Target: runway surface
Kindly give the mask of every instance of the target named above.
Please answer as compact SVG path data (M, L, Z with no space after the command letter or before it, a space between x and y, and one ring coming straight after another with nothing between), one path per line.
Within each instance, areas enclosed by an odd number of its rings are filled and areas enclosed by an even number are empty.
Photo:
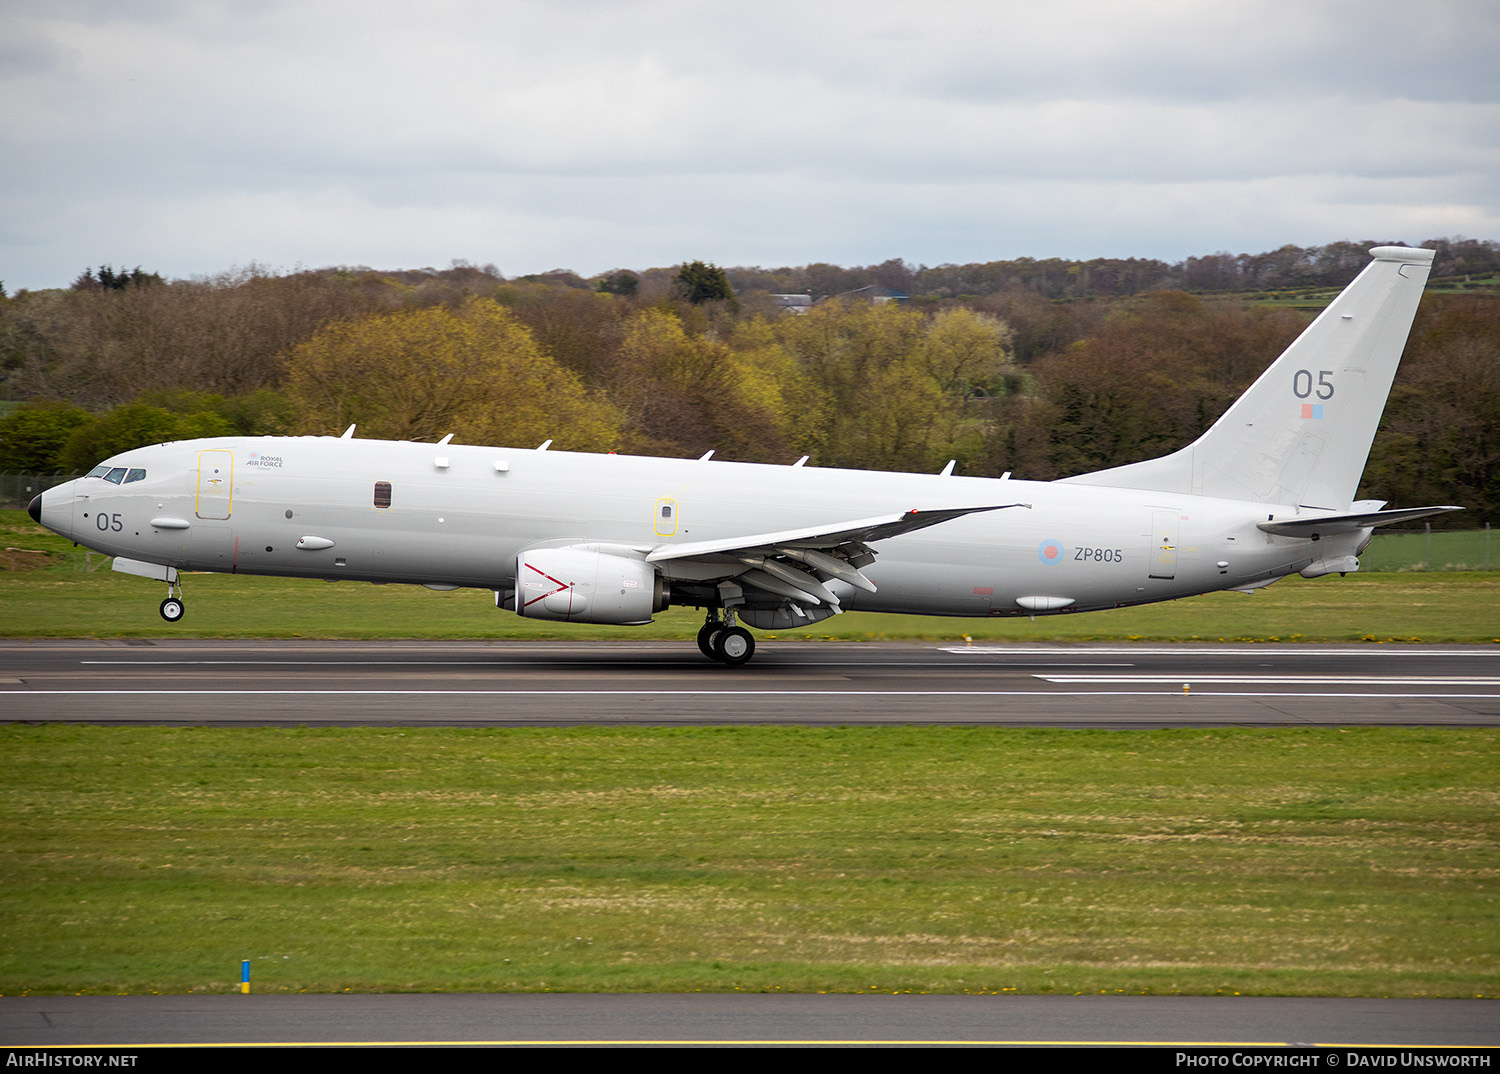
M730 669L703 659L691 642L382 642L46 640L0 642L0 720L154 724L511 726L727 724L959 724L1123 728L1320 725L1495 726L1500 723L1500 646L1357 646L1078 644L956 647L920 644L763 643L751 665Z
M743 1043L1156 1044L1211 1046L1494 1047L1500 1044L1500 1022L1495 1001L1226 997L825 995L427 995L0 997L0 1046L52 1046L246 1043L739 1044Z

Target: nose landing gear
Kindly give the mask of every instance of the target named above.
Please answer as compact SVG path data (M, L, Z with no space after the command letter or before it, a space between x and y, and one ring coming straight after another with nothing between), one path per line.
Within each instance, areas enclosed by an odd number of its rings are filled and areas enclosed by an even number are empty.
M180 621L185 613L185 606L182 597L182 590L179 582L169 582L169 590L167 598L162 601L159 607L159 614L166 622L173 623Z

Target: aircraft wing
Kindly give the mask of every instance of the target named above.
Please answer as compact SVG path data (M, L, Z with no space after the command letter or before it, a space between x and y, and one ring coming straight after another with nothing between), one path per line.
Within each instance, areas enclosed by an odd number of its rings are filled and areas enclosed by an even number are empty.
M1317 539L1352 532L1361 529L1413 520L1462 509L1455 506L1432 506L1427 507L1370 511L1366 512L1315 517L1296 517L1278 520L1273 519L1257 523L1257 527L1265 532L1283 536Z
M928 511L910 510L904 513L879 516L824 526L749 535L719 540L661 545L646 555L647 562L653 562L692 558L715 554L741 555L764 554L780 548L815 549L833 548L848 543L878 541L949 521L966 515L1028 505L1010 504L979 507L940 509Z
M977 513L1030 505L1011 504L990 506L910 511L798 529L768 532L712 540L660 545L646 553L647 562L670 563L673 572L685 572L700 583L729 582L762 595L756 599L784 604L803 620L810 616L804 608L822 608L822 616L840 611L839 598L824 584L834 579L868 592L876 592L876 585L858 569L873 562L876 553L868 544Z

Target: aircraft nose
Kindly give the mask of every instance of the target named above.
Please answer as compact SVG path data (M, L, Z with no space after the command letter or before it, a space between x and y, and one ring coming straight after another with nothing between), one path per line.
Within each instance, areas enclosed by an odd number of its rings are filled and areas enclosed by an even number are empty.
M40 525L41 521L41 511L42 495L40 493L31 499L28 508L28 513L33 520Z

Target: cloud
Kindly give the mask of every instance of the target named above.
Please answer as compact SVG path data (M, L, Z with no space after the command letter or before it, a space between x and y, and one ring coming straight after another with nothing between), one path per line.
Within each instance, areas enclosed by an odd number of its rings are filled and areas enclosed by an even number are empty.
M514 274L565 265L587 272L702 257L725 263L872 262L894 255L931 263L1019 256L1145 255L1175 258L1222 248L1253 250L1371 235L1415 241L1441 233L1494 236L1500 163L1500 9L1480 2L1151 2L775 4L743 9L680 1L537 3L96 3L14 1L0 13L0 195L17 210L0 227L0 274L9 288L63 285L86 265L113 260L181 276L257 261L276 266L364 263L386 267L492 260Z

